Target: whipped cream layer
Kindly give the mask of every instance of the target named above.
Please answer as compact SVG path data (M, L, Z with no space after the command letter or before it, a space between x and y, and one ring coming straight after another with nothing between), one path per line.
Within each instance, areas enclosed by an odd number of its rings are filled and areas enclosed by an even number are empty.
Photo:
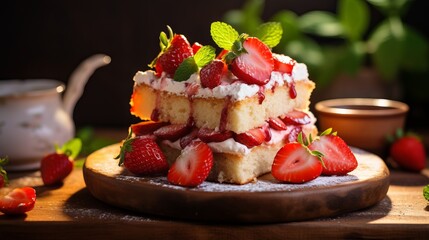
M186 81L178 82L171 78L167 77L165 73L162 73L161 77L156 77L155 72L150 70L144 72L138 71L134 77L135 84L145 84L150 86L155 89L179 95L186 95L188 86L197 84L198 88L193 96L201 98L215 98L222 99L229 96L234 101L239 101L248 97L252 97L260 91L261 86L254 84L247 84L238 80L234 75L230 74L222 79L222 83L218 86L212 89L208 88L203 88L200 83L199 74L195 73ZM296 63L294 66L291 74L284 73L273 71L270 78L269 82L263 86L266 89L271 89L275 86L282 86L297 81L308 81L308 71L306 65L302 63Z

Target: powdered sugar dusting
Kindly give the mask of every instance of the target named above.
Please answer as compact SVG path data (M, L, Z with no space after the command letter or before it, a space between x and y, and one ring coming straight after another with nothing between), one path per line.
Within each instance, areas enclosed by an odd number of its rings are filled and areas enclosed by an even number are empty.
M352 148L353 151L359 164L355 170L344 176L320 176L314 180L303 184L291 184L279 182L269 174L267 174L257 179L257 181L241 185L227 184L223 183L211 182L206 181L197 187L193 188L187 188L170 184L165 176L149 177L144 177L132 175L122 167L117 166L117 160L106 160L113 162L106 164L105 159L98 161L92 161L92 166L100 172L104 172L114 176L115 179L126 182L135 183L148 184L162 188L187 191L204 192L266 192L289 191L293 191L322 188L347 184L352 182L361 181L371 178L377 173L380 173L386 169L383 161L377 156L356 148Z

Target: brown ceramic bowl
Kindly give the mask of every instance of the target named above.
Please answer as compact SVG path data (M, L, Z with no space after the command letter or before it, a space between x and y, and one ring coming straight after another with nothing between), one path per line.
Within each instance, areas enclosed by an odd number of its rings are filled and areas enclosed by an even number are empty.
M405 123L406 115L409 108L405 103L384 99L354 98L345 98L341 99L335 99L318 102L315 107L319 124L320 132L328 128L333 128L333 130L351 146L361 148L380 155L382 154L387 144L386 137L395 133L398 128L403 128Z

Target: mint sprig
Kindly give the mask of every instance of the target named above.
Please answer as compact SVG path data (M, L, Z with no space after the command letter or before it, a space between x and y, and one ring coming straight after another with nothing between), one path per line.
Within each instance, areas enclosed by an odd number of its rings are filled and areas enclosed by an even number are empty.
M153 59L151 63L148 65L150 68L154 68L157 60L166 50L170 45L171 40L173 39L174 35L173 31L170 26L167 25L168 33L169 36L167 38L167 34L165 32L161 32L159 37L160 43L160 47L161 51L160 52L155 59Z
M426 200L429 201L429 185L426 185L423 189L423 195Z
M263 42L269 47L272 48L278 45L282 37L283 31L281 24L277 22L268 22L259 26L256 31L254 35L254 36L258 38Z
M5 166L8 162L8 158L6 157L2 158L1 156L0 158L0 176L2 176L4 181L4 184L7 185L8 185L9 181L8 176L6 170L4 170L3 166Z
M180 64L175 73L173 77L175 81L184 81L188 79L193 74L197 72L198 72L199 68L201 68L208 64L214 59L216 55L215 50L212 46L207 45L202 47L201 47L194 56L187 58Z
M78 138L73 138L64 144L60 147L57 146L56 148L56 152L58 153L62 153L68 155L70 159L75 159L79 154L81 150L82 146L82 141Z
M233 27L226 23L222 22L212 22L210 32L213 40L220 48L228 50L232 50L232 47L235 41L239 38L239 34Z

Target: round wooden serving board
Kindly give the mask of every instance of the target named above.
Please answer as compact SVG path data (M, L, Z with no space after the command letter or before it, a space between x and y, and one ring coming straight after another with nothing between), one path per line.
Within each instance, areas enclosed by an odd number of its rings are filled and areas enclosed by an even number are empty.
M118 160L113 159L119 153L120 144L115 144L96 151L87 158L83 170L84 180L89 191L94 197L111 205L144 213L178 219L205 221L259 223L299 221L322 217L328 217L369 207L379 202L385 197L389 187L389 171L382 159L368 152L353 148L359 164L357 169L345 176L323 176L304 184L287 184L278 182L269 174L262 176L255 182L242 185L223 184L210 182L206 182L195 188L186 188L169 184L165 176L155 177L137 177L118 165Z

